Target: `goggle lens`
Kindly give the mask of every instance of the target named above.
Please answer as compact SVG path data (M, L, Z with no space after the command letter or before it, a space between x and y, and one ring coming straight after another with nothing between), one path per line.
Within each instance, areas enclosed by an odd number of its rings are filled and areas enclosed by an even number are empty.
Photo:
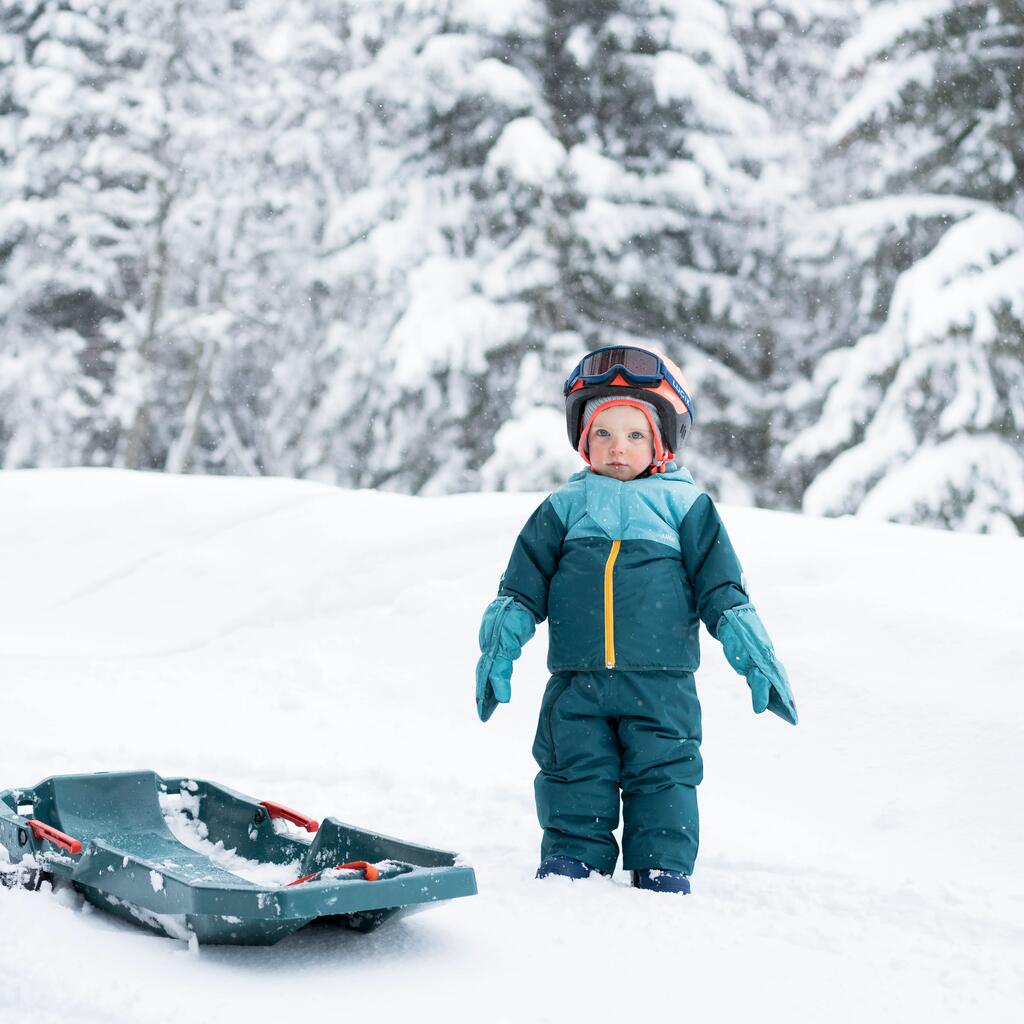
M655 377L660 374L661 360L652 353L632 348L609 348L589 354L579 364L579 376L586 378L603 374L617 366L622 367L626 372L645 377Z

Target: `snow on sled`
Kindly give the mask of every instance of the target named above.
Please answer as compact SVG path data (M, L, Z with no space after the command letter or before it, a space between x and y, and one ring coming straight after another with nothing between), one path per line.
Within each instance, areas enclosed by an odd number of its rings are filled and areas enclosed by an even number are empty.
M473 868L456 864L456 855L378 835L328 817L322 824L276 803L259 801L205 780L161 777L150 771L53 776L31 789L0 791L0 878L37 888L43 878L68 881L95 906L172 936L207 943L272 944L319 918L333 918L366 932L403 909L477 893ZM290 830L285 820L306 831Z

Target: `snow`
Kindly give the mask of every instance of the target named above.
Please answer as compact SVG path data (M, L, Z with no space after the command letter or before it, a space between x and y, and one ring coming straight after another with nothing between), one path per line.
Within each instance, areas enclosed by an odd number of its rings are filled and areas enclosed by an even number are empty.
M219 867L259 886L268 888L288 885L299 877L301 861L297 860L283 863L264 863L239 855L235 848L225 848L223 841L213 843L207 837L208 832L205 823L193 817L198 811L198 799L193 798L193 802L175 799L178 794L167 794L160 797L161 808L170 831L183 845L203 855Z
M985 529L1016 538L1018 532L1006 509L1018 516L1024 515L1024 459L996 437L960 435L937 445L926 445L915 451L907 461L888 473L869 492L858 509L858 515L883 521L901 519L917 504L925 504L930 508L941 507L944 502L959 501L968 506L963 515L965 531ZM976 478L981 475L986 486L980 488Z
M565 417L563 412L549 407L535 407L514 418L507 419L496 432L494 453L481 470L481 483L484 490L510 489L515 490L535 488L547 483L552 487L572 473L583 467L580 457L562 440L565 435Z
M875 58L879 57L899 42L901 38L914 31L920 31L928 22L938 18L950 10L956 0L896 0L896 2L879 3L864 14L854 35L841 46L837 55L834 70L836 77L842 77L862 71Z
M497 303L484 296L474 280L475 266L471 261L449 259L439 256L430 258L410 273L409 280L413 296L404 314L395 326L391 338L398 357L393 377L399 385L415 388L428 373L453 370L479 374L487 370L486 354L520 336L526 326L527 310L523 303Z
M688 160L672 160L664 173L637 174L626 171L617 163L584 143L573 147L569 155L571 170L581 191L592 197L601 197L613 200L624 206L631 200L639 207L651 207L658 203L658 208L648 212L650 217L668 217L671 213L659 207L663 205L682 204L708 216L716 208L715 199L707 186L704 170L695 162ZM609 210L606 206L597 219L600 224L607 218L613 223L604 225L610 236L624 233L625 229L613 226L623 217L623 210Z
M569 53L581 68L587 67L593 58L597 48L593 32L590 26L584 24L575 26L569 34L564 45L565 50Z
M442 33L428 38L417 55L419 61L426 72L436 83L456 85L480 59L480 45L477 38L457 33Z
M813 215L798 237L789 245L790 258L825 259L839 244L860 260L869 261L877 257L880 239L887 235L906 236L912 224L919 220L959 220L985 209L985 204L975 200L954 196L923 194L866 200L852 203Z
M543 626L515 668L513 701L484 726L476 720L472 689L477 627L519 529L539 494L475 494L426 499L271 479L186 478L102 470L55 470L0 473L0 671L4 684L0 787L32 785L49 774L147 767L169 776L212 779L255 796L457 852L476 869L481 894L398 920L369 935L316 927L266 949L210 947L154 935L88 907L71 894L0 889L0 1019L247 1023L294 1015L299 1002L376 1020L515 1021L662 1019L682 1013L705 1021L1015 1022L1024 996L1024 823L1019 796L1024 716L1019 584L1024 568L1022 540L725 507L722 511L800 704L799 728L751 713L747 688L707 637L698 683L704 710L703 844L690 898L632 891L623 875L577 883L533 880L539 837L533 810L531 742L545 674Z
M986 531L1016 529L1012 521L1024 514L1024 491L1019 485L1023 463L1013 435L1024 429L1024 406L1020 398L1020 363L1010 353L1006 318L1024 322L1024 224L1015 216L984 206L949 227L932 250L898 277L883 329L863 336L853 347L828 354L815 369L812 386L827 395L821 415L782 451L784 465L839 451L838 455L813 479L803 495L803 509L814 514L863 513L872 517ZM864 239L890 221L888 206L865 211L877 227L863 232Z
M898 62L873 65L867 73L859 90L838 112L826 130L825 138L834 145L839 145L850 138L865 125L885 122L889 116L900 108L902 94L914 86L926 91L934 85L935 66L931 54L919 53Z
M524 184L539 188L550 182L558 173L567 158L565 149L536 117L521 117L511 121L503 128L498 140L487 155L487 167L493 171L504 170L515 180Z
M495 58L488 58L477 63L472 72L473 81L480 93L491 97L511 107L529 107L536 99L536 90L527 77L519 70Z
M675 3L677 14L670 35L670 40L673 46L700 61L709 61L731 75L745 71L745 60L742 49L731 36L727 13L719 3L702 2L696 3L691 0Z
M695 119L703 125L723 125L729 133L758 135L769 131L768 118L762 108L741 98L724 85L715 81L707 68L686 54L672 51L661 51L654 59L654 91L658 103L663 106L678 102L692 103Z
M1002 301L1017 319L1024 320L1024 222L1013 216L989 207L950 228L933 251L898 280L890 308L890 318L904 333L910 346L918 346L932 339L940 339L959 330L972 333L977 342L990 343L996 340L995 307Z
M542 17L542 12L539 8L538 0L505 0L501 3L482 3L477 0L453 0L449 6L451 16L483 32L497 36L518 31L533 30Z
M630 251L630 243L634 238L646 236L660 229L674 229L682 233L692 226L693 218L685 213L641 202L614 202L599 198L590 198L583 209L571 214L571 223L578 234L589 242L592 248L618 256L618 268L623 276L610 286L616 290L616 298L623 299L633 292L633 283L642 268L638 254Z

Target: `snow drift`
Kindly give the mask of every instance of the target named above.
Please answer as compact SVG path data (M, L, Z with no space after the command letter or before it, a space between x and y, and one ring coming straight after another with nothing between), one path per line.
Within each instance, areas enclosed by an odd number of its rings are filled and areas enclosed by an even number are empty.
M145 933L89 909L71 894L0 890L0 1021L264 1021L304 1006L384 1019L536 1021L684 1015L703 1020L1010 1021L1023 1000L1024 820L1019 789L1024 733L1019 581L1024 575L1024 542L849 520L827 520L738 508L723 509L758 605L789 671L802 716L798 729L750 711L748 691L707 637L698 683L704 706L706 781L701 788L703 846L689 899L630 890L624 875L578 883L532 880L540 842L532 805L531 733L545 675L543 628L516 668L512 702L484 726L476 720L472 685L478 617L493 593L515 534L540 497L500 494L415 498L284 481L170 477L95 470L0 473L0 669L3 686L0 786L30 785L52 773L138 768L203 775L271 799L461 853L477 870L480 893L363 936L321 926L268 949L202 949Z

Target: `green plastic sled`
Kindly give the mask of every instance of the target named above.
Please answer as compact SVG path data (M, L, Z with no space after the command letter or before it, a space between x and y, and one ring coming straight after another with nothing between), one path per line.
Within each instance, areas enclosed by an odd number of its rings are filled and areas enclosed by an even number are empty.
M277 803L257 800L200 779L163 778L151 771L52 776L31 789L0 791L0 841L12 866L6 876L18 874L23 885L37 886L43 877L69 881L95 906L169 935L203 943L272 944L318 918L334 918L365 932L404 909L477 893L473 868L457 864L455 854L393 839L328 818L321 824ZM256 878L250 881L236 873L247 865ZM302 833L281 825L284 819L306 830ZM267 866L279 879L266 881Z

